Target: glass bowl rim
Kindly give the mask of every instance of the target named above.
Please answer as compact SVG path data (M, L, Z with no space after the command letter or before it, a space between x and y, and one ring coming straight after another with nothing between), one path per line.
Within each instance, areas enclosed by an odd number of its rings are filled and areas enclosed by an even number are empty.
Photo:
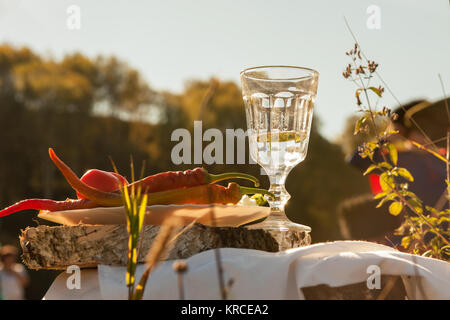
M240 76L247 79L265 81L288 81L301 80L313 78L318 79L319 72L311 68L299 66L285 65L267 65L265 66L258 66L246 68L240 72ZM306 71L310 71L310 74L297 77L285 78L265 78L250 76L246 74L249 71L261 69L266 68L279 68L294 69Z

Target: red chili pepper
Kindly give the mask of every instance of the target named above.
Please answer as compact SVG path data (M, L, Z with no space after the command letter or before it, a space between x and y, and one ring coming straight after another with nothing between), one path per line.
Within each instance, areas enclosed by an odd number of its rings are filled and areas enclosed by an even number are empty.
M258 184L258 180L254 177L250 175L239 173L228 173L216 175L209 174L204 168L198 168L193 170L166 172L147 177L128 186L130 191L133 185L136 189L140 186L145 193L152 193L202 185L209 184L232 178L239 178L248 179ZM52 160L59 169L71 186L79 193L83 195L87 198L103 206L113 206L120 205L121 197L120 190L113 192L105 192L92 187L82 182L72 170L56 155L54 151L50 147L49 154Z
M4 209L0 211L0 217L3 217L19 211L32 209L36 210L59 211L79 209L87 209L97 207L99 206L96 203L87 199L67 200L63 201L59 201L44 199L28 199L19 202Z
M181 189L177 189L148 194L148 198L147 205L154 205L185 204L235 204L240 201L243 195L248 194L265 194L273 197L272 193L264 189L243 187L240 186L236 183L232 182L226 187L215 184L211 184Z
M81 181L73 171L62 161L58 158L54 151L50 147L49 152L50 157L55 164L64 176L73 189L87 198L95 202L99 205L106 206L113 206L117 205L120 200L121 203L121 195L116 193L109 192L105 192L94 188L88 185Z
M183 171L172 171L160 173L144 178L129 185L128 187L130 192L132 185L137 189L139 186L148 193L164 191L174 189L210 184L229 179L239 178L249 180L254 182L255 186L259 185L258 179L253 176L247 174L234 172L219 174L216 175L208 173L206 169L202 168L195 168L195 169ZM121 192L118 190L114 192Z

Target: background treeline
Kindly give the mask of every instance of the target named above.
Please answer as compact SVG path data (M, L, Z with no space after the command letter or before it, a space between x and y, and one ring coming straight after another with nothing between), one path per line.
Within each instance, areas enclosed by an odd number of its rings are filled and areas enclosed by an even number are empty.
M228 128L246 128L245 115L240 88L235 82L223 82L217 79L187 82L184 91L180 94L156 91L145 82L137 71L115 57L102 57L90 58L78 53L68 55L59 61L40 56L28 49L2 45L0 51L0 206L5 207L26 198L47 198L61 200L76 196L48 158L48 148L52 147L80 176L89 168L112 170L108 156L112 156L122 174L129 176L129 161L132 154L137 168L145 159L147 175L161 171L190 169L196 165L174 166L170 158L170 151L177 142L170 142L171 132L178 127L192 130L194 120L203 120L203 130L216 127L224 132ZM290 173L287 182L287 189L292 195L286 210L290 219L312 226L313 242L340 239L335 208L345 199L368 190L367 182L360 173L346 164L341 147L328 141L319 134L317 117L314 122L307 159ZM18 244L18 233L27 226L45 222L36 220L36 212L30 211L16 214L0 219L0 243ZM29 297L40 298L47 288L55 273L41 271L32 275L35 279L28 293ZM240 171L260 175L259 165L218 165L204 166L211 172ZM268 177L260 176L264 187L268 186Z

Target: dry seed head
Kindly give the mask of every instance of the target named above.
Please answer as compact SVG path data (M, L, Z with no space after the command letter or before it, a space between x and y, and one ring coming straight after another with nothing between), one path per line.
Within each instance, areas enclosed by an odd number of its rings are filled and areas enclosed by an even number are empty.
M360 73L365 74L364 70L362 66L359 66L357 70L359 74Z
M350 75L351 75L352 71L351 66L351 64L347 64L349 65L347 66L345 72Z
M348 78L350 77L352 73L351 64L348 64L346 67L345 71L342 73L343 77L347 79Z
M379 65L374 62L376 61L369 61L368 64L368 68L371 73L374 73L376 70L378 66Z
M173 263L173 269L178 273L184 273L188 270L187 263L183 260L178 260Z
M360 99L359 95L356 95L357 102L356 102L359 107L362 103Z

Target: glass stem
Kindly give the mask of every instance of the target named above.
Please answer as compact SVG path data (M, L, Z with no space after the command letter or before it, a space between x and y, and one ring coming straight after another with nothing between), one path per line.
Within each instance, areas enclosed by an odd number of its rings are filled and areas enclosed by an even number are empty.
M269 199L268 201L270 205L271 209L271 213L269 218L273 218L280 219L287 218L285 214L284 209L285 205L290 198L291 197L285 188L285 181L288 173L278 173L269 176L270 182L270 187L269 191L273 193L275 197L274 199Z

